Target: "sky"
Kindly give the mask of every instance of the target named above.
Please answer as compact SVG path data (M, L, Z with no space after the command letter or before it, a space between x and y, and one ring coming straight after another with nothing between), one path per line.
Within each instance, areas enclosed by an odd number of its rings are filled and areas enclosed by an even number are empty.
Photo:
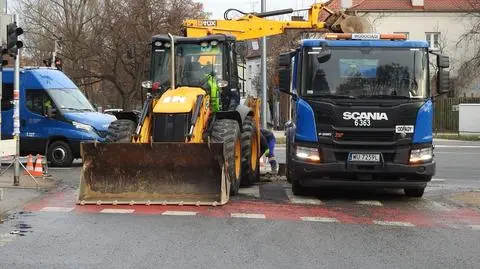
M225 10L231 8L235 8L244 11L253 11L260 12L261 8L261 0L195 0L195 2L203 3L205 11L211 13L211 19L223 19L223 15ZM321 0L266 0L266 11L290 8L297 9L309 8L312 3L319 2L326 2Z

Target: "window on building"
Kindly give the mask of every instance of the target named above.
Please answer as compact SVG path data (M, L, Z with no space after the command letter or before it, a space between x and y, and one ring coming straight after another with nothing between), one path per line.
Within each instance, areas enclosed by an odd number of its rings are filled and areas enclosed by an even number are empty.
M407 39L409 39L409 32L394 32L394 34L405 34Z
M439 41L440 37L440 33L438 32L427 32L426 35L426 40L429 44L429 48L435 50L440 49L440 45Z
M1 107L1 111L5 111L9 110L13 108L13 84L3 84L2 89Z
M53 103L51 99L44 90L27 90L26 93L26 107L32 112L37 114L44 115L47 113L47 103L53 106Z

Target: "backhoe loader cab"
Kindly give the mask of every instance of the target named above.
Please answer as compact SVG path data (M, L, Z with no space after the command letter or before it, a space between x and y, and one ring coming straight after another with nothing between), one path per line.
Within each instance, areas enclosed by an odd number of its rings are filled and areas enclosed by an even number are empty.
M234 109L238 103L238 84L238 76L236 62L236 55L233 50L235 40L232 36L222 35L214 35L201 38L174 37L175 43L172 47L169 35L157 35L152 38L152 52L150 72L150 77L153 85L159 85L161 89L172 89L172 73L171 52L173 46L175 57L174 58L175 89L186 87L203 89L210 99L214 113L215 111Z
M247 99L247 105L239 105L238 77L234 47L235 38L225 35L213 35L200 38L175 37L171 35L157 35L152 38L152 52L150 70L150 80L141 84L148 89L147 99L137 122L125 119L119 119L111 124L106 138L107 144L96 144L90 143L82 145L82 157L84 162L78 204L169 204L220 205L226 203L231 195L236 195L241 183L250 184L258 179L259 153L259 101L255 99Z

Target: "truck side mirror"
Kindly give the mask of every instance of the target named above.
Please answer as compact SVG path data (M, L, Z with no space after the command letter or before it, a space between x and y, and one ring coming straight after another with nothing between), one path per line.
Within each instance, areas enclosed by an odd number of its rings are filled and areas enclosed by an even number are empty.
M450 61L448 56L440 55L438 55L437 60L437 66L440 68L449 68L450 66Z
M437 78L437 92L440 94L444 94L449 92L450 90L450 82L449 71L447 70L441 69L438 71Z
M290 75L290 69L286 67L281 67L278 71L279 90L282 92L289 94L290 92L290 86L291 82Z

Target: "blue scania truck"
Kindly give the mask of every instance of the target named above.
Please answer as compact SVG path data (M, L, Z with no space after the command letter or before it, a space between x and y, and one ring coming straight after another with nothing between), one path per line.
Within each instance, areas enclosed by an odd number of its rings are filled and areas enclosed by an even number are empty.
M286 125L287 149L287 178L295 195L302 195L307 187L336 186L402 188L408 197L421 197L435 172L432 129L434 93L431 89L434 83L437 95L449 91L449 58L431 51L427 42L407 40L404 35L394 34L326 34L325 39L303 40L300 47L291 52L279 56L279 90L291 96L291 119Z

